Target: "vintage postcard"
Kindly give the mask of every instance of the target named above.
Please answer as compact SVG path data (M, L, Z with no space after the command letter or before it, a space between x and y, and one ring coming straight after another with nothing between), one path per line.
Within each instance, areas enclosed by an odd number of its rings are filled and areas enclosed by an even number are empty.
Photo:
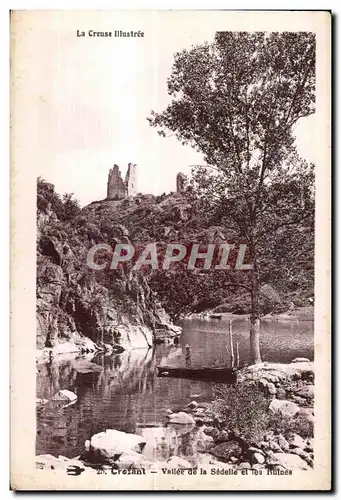
M331 13L326 11L54 11L11 11L11 488L17 490L330 490L331 484L330 194L331 190Z

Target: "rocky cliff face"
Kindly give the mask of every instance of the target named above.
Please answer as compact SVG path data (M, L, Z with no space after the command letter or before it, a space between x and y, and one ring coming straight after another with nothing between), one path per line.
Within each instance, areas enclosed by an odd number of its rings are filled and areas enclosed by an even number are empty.
M46 188L47 183L38 184L38 197L49 200L46 204L38 202L37 229L37 348L42 349L46 347L61 351L70 350L93 350L97 346L120 345L126 349L152 346L154 342L179 335L179 329L171 324L169 317L159 304L144 277L128 268L117 271L94 271L87 266L87 253L93 244L106 240L107 235L88 221L88 217L78 209L68 220L61 220L53 209L54 197L51 204L51 188L54 196L58 196L49 184L49 192ZM110 227L110 220L103 221Z

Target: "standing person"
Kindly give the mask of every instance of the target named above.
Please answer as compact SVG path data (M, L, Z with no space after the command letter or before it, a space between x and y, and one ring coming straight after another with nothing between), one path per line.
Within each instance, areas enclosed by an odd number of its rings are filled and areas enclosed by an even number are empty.
M189 344L186 344L185 347L185 354L186 368L191 368L191 357L190 348Z

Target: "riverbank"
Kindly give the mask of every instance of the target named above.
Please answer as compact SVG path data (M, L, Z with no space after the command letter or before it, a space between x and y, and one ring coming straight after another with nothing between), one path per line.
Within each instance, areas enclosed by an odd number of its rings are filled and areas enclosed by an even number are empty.
M165 425L160 427L141 427L133 434L111 429L93 435L85 442L83 453L72 459L63 456L41 455L35 460L39 469L80 468L92 475L95 469L134 470L173 467L177 469L187 469L199 466L216 467L226 470L252 469L260 471L264 469L280 474L287 474L296 469L308 470L313 467L314 389L314 364L307 359L298 359L289 364L265 363L248 367L239 372L237 384L233 387L216 385L214 401L208 402L200 401L200 394L193 396L193 400L181 409L169 409L165 417ZM60 404L68 405L74 402L72 394L64 391L56 397ZM38 401L37 405L45 405L46 401Z
M267 320L284 321L314 321L314 306L307 306L305 307L298 307L291 310L286 311L282 313L278 314L269 313L261 317L261 321ZM213 320L211 321L222 320L249 319L249 314L239 314L224 312L220 313L216 313L214 309L210 311L206 311L202 313L194 313L189 315L184 318L187 320L196 319Z

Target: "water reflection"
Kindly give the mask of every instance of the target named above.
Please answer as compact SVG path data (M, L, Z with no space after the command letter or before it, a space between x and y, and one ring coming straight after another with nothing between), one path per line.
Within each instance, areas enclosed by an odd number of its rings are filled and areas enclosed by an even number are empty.
M209 400L212 393L212 385L206 382L156 377L156 365L174 365L184 364L184 347L187 343L191 346L192 366L212 365L217 361L231 364L231 351L227 324L223 321L208 322L192 321L186 323L179 347L161 345L149 350L138 349L118 355L74 358L70 356L52 358L49 362L38 365L37 386L37 397L50 400L61 389L72 390L78 397L76 403L68 407L49 402L37 410L37 453L48 453L73 457L83 450L85 440L94 434L109 428L149 435L152 444L148 444L145 452L161 460L174 449L174 453L187 458L195 455L201 440L193 435L199 430L180 429L169 427L165 430L166 410L179 411L192 399ZM288 362L299 355L313 359L313 322L291 323L266 322L262 329L261 343L264 360ZM243 319L233 323L233 341L235 348L238 341L240 362L247 361L249 352L248 325Z

